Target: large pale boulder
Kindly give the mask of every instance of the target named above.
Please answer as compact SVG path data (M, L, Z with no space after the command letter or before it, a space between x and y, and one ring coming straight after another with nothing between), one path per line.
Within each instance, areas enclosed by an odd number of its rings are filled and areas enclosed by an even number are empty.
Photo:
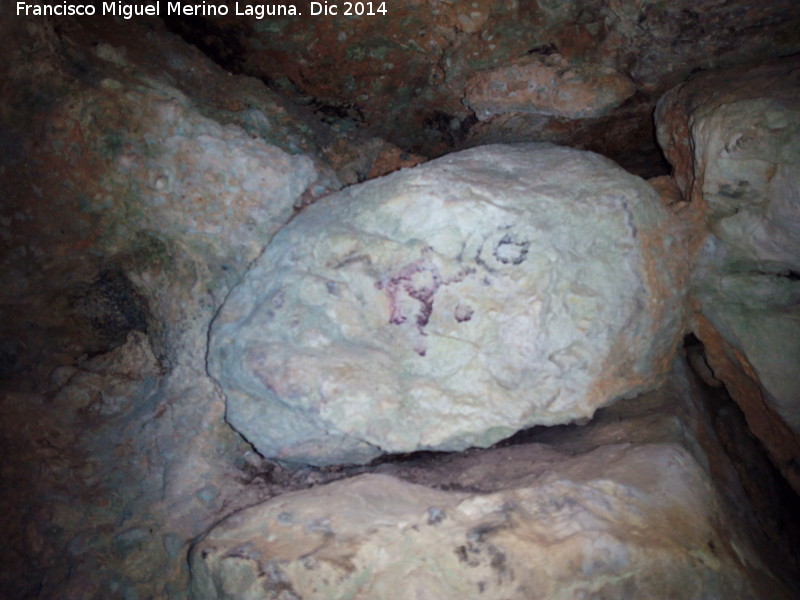
M700 74L669 92L660 101L657 116L659 138L685 196L702 215L710 233L698 255L692 287L699 307L695 328L705 345L709 362L747 414L754 432L764 441L784 473L800 491L800 445L797 440L800 429L800 359L800 59L793 57L750 68Z
M279 233L227 301L211 328L209 368L227 395L227 418L263 455L312 464L365 462L382 453L429 449L452 450L489 445L529 425L562 423L591 417L597 407L653 386L667 369L681 333L686 260L677 229L651 187L599 155L554 146L532 145L478 147L332 195L304 211Z

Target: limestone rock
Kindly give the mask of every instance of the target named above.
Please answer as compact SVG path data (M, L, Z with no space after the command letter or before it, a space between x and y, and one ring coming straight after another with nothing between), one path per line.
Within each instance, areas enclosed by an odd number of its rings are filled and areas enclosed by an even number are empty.
M512 1L393 0L385 4L389 14L342 15L319 17L309 16L309 1L295 2L303 17L272 17L262 21L229 13L200 24L191 17L172 18L169 25L230 69L273 82L275 86L325 113L348 113L363 127L407 150L432 157L466 147L498 142L546 141L589 149L630 162L647 150L656 162L660 156L653 142L652 111L659 96L694 71L800 52L800 13L795 0L730 0L699 3L695 0L647 1L566 0ZM545 63L560 56L571 75L544 79L552 86L539 92L548 99L551 112L542 115L518 100L505 104L505 112L485 121L477 121L469 91L470 82L487 78L510 91L521 82L519 65ZM582 94L612 90L611 99L626 97L627 90L615 87L626 78L635 85L636 93L618 106L607 105L609 114L604 117L572 110L563 115L550 99L572 107L569 91L579 88ZM499 109L502 99L499 89L491 99Z
M597 407L652 387L667 370L681 332L686 262L679 233L652 187L599 156L553 145L488 146L462 152L331 195L304 211L279 233L229 298L212 326L208 367L226 391L229 422L266 456L313 464L365 462L383 452L408 452L420 449L452 450L491 444L529 425L562 423L591 417Z
M598 452L579 463L562 465L564 472L527 486L500 493L481 495L434 490L379 475L365 475L304 493L286 495L270 503L232 516L198 544L191 554L194 599L199 600L287 598L346 598L380 600L415 598L446 600L478 597L490 599L570 599L630 590L643 597L696 597L704 588L713 589L721 597L741 597L741 582L730 582L731 558L722 563L705 544L722 546L724 538L712 530L709 511L714 506L697 464L675 447L652 448ZM667 499L663 503L652 500L662 494Z
M123 344L129 331L149 332L160 358L195 355L196 347L181 353L179 346L205 342L205 326L230 285L261 251L268 238L294 214L295 206L338 182L317 156L285 151L230 120L225 110L202 93L200 98L185 93L198 72L210 81L229 78L201 55L184 49L179 41L144 29L143 36L157 49L142 52L129 37L124 45L80 46L79 26L68 36L60 30L72 55L61 57L58 37L37 19L29 29L42 37L32 41L16 30L18 53L34 47L39 61L34 67L13 56L5 64L2 117L13 152L6 153L1 179L8 192L0 212L0 237L8 249L0 262L2 278L0 340L16 340L16 346L0 355L4 375L15 376L28 365L67 365L84 354L93 355ZM70 61L80 63L84 78L74 78ZM197 285L208 298L187 299ZM160 70L162 60L172 65L173 70Z
M180 583L185 546L224 511L253 502L235 466L250 448L224 421L224 397L204 371L209 323L227 293L272 236L302 206L332 189L421 160L377 139L318 120L312 112L278 96L258 80L229 73L167 31L159 19L23 17L5 5L0 10L0 31L5 42L0 57L0 256L0 429L3 479L15 485L0 485L0 514L4 514L0 598L186 598Z
M627 77L610 69L581 70L570 64L561 55L551 54L544 57L529 57L513 64L490 71L475 74L469 81L464 102L476 112L477 119L486 120L495 115L507 113L533 113L574 119L600 116L615 108L635 92L635 86Z
M800 491L800 472L796 466L800 456L800 380L794 375L800 371L800 177L800 59L793 57L750 68L700 74L672 90L660 101L657 115L659 139L675 169L675 175L684 195L702 215L710 232L698 257L692 287L700 308L696 327L709 351L709 360L747 414L754 431L765 442L786 475ZM745 88L735 82L747 81Z
M0 50L0 186L4 190L0 213L0 430L3 482L0 491L3 537L10 542L0 547L0 598L180 598L164 590L182 576L174 567L187 542L218 518L219 507L251 502L232 475L234 457L247 449L239 436L225 424L223 396L204 372L208 324L231 286L298 206L340 183L317 149L308 122L303 122L254 80L232 77L197 51L146 19L18 17L10 7L0 8L0 30L6 42Z
M768 569L773 556L760 554L758 536L752 537L755 520L742 497L742 489L720 449L703 409L696 389L677 379L676 384L601 411L597 419L587 426L547 430L524 445L444 456L415 466L389 463L378 468L383 473L363 475L280 497L232 515L199 540L190 553L193 600L253 599L456 600L475 598L518 600L597 598L749 598L787 600L795 596ZM717 483L725 482L722 494L712 483L712 474Z

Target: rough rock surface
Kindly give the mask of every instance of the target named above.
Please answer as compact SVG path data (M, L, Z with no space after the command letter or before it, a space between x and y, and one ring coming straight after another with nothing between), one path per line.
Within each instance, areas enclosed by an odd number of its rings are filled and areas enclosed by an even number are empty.
M208 19L203 27L193 18L170 18L167 23L232 71L259 77L326 115L339 115L406 149L432 157L464 147L503 141L549 141L588 149L630 162L645 151L658 166L658 154L653 136L652 111L659 96L695 70L800 52L800 14L795 0L703 0L654 0L650 1L562 0L514 1L390 0L387 15L310 16L308 0L294 2L304 16L256 18L230 16ZM536 89L549 109L545 115L518 101L506 102L489 121L477 121L475 113L502 102L500 91L479 96L469 88L483 82L507 88L548 83ZM587 92L591 92L610 113L604 117L586 108Z
M226 296L283 221L321 193L421 160L359 130L359 107L301 93L307 106L298 106L254 78L230 74L165 30L158 18L17 18L9 1L0 8L0 312L0 598L19 600L187 600L189 544L229 514L284 493L377 467L373 466L285 469L261 457L225 423L225 396L206 372L207 326ZM480 138L481 131L519 139L545 132L576 141L574 126L581 122L581 140L611 147L633 140L627 133L649 119L650 92L637 93L608 115L578 120L509 112L473 126L468 107L443 98L455 88L461 95L469 70L419 97L441 112L415 111L402 103L413 80L399 69L387 80L372 70L373 92L392 91L391 110L372 112L411 139L424 138L409 123L453 141ZM521 3L519 16L543 13L556 19L544 30L523 19L496 35L482 30L507 3L481 3L473 14L460 14L457 31L444 20L432 25L450 47L432 63L425 55L419 76L456 75L471 60L459 50L498 44L498 59L474 65L481 72L503 67L524 56L563 56L577 68L596 52L581 28L557 29L583 18L590 36L606 34L591 12L563 3ZM735 41L729 55L704 58L704 66L753 52L752 40L770 32L758 52L786 51L799 30L778 1L758 5L745 15L731 3L704 3L685 37L716 53L721 38ZM552 427L541 434L568 454L584 451L581 443L691 440L693 432L639 397L630 404L639 415L619 412L620 401L599 415L607 434L577 426ZM746 500L757 506L757 524L770 523L774 548L800 507L775 512L780 486L752 478L743 497L729 463L707 451L708 435L696 460L708 465L731 496L737 518L719 520L746 557L751 556L739 534L755 527ZM655 23L673 31L654 46L652 38L609 38L605 50L647 54L650 65L670 73L686 53L673 43L693 14L686 3L642 5L649 16L638 24L638 5L613 5L634 37ZM522 478L532 460L486 459L471 450L462 458L433 456L436 466L416 481L450 482L472 493L494 493L491 475L511 463ZM380 43L365 49L365 61L343 60L332 39L355 32L382 34L384 25L400 26L399 21L319 21L317 57L335 57L330 74L382 64ZM266 81L282 91L316 77L303 67ZM251 21L275 40L282 39L278 20ZM603 58L602 64L640 84L646 78ZM740 451L735 468L745 479L757 471ZM540 35L560 39L557 50L527 44ZM725 444L755 443L743 426ZM404 21L413 29L425 19L428 3L417 3L423 18ZM720 25L701 40L697 29L714 20ZM205 39L237 40L221 27ZM765 562L789 569L791 558L779 556ZM398 474L400 462L379 466L383 474ZM266 48L270 65L286 62ZM303 36L314 30L307 23L296 23ZM223 21L197 19L193 26L218 24ZM461 5L450 2L445 9L450 16ZM771 600L784 597L778 592L760 595Z
M800 59L793 57L750 68L700 74L672 90L660 101L657 116L659 137L684 195L702 215L710 233L698 255L692 287L700 306L696 329L707 346L709 362L748 415L753 430L765 442L787 476L800 491L800 442L800 379L795 375L800 372Z
M204 371L208 325L226 294L277 229L292 217L298 206L341 184L336 174L362 169L355 151L346 162L328 163L321 144L347 141L250 78L231 76L153 20L16 18L10 5L0 8L0 30L3 34L0 86L0 282L0 518L5 542L0 549L0 597L20 599L183 598L181 556L186 544L229 509L253 501L235 476L249 447L224 422L224 398Z
M515 112L557 116L575 119L604 115L635 93L635 85L625 76L612 70L594 69L582 72L571 65L561 56L549 55L542 57L528 57L511 65L486 72L479 72L469 80L464 102L474 110L478 119L484 121L495 115Z
M371 473L280 497L230 516L197 543L190 554L193 600L302 598L306 600L329 599L382 600L408 599L457 600L476 598L515 600L595 598L733 598L788 599L794 597L790 588L768 571L776 556L761 552L763 542L749 534L756 516L748 510L742 490L711 431L698 388L679 374L668 387L601 412L590 426L554 428L532 436L527 444L450 456L416 464L387 463ZM727 481L722 494L711 482Z
M199 310L207 314L260 251L271 235L295 213L295 206L341 184L310 142L302 139L303 126L264 90L260 98L245 82L237 98L229 87L230 76L165 32L129 24L115 40L119 45L98 43L78 26L65 24L58 33L43 20L30 20L29 32L19 21L4 22L14 41L4 64L2 119L4 124L3 182L6 190L0 221L0 238L7 249L0 266L4 283L1 301L6 318L1 325L3 374L12 377L27 364L67 363L85 353L91 356L124 342L128 330L148 331L162 347L156 353L176 359L184 321L199 297L182 306L194 285L204 289L212 298ZM196 81L219 82L219 97L211 94ZM259 127L282 139L283 148L259 135ZM55 358L42 355L44 346L61 354ZM36 64L19 58L26 53L37 56ZM16 348L4 343L15 338Z
M707 547L722 547L724 538L710 524L714 504L699 468L685 453L674 447L608 449L556 467L558 474L502 493L481 495L433 490L379 475L365 475L309 492L286 495L266 505L233 516L207 536L192 554L193 588L197 600L228 598L278 598L280 590L296 598L349 598L368 599L419 598L443 600L468 598L571 599L628 590L644 597L699 597L703 591L719 597L743 597L743 581L736 581L732 555L723 562Z
M590 417L598 406L652 387L668 368L681 333L686 261L679 231L651 187L598 155L554 146L532 145L477 147L328 196L302 213L279 233L227 301L213 325L209 353L210 372L220 381L228 399L228 421L266 456L313 464L365 462L381 453L487 446L533 424L556 424Z

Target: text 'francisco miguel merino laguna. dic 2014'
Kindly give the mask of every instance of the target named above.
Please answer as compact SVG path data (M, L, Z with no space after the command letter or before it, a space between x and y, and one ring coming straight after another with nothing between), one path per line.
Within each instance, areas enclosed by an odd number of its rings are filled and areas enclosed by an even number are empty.
M225 16L229 14L241 16L251 16L260 19L270 16L294 16L302 14L294 4L263 4L251 2L236 2L233 8L226 4L217 4L206 2L194 3L168 0L137 4L131 4L121 1L100 3L99 8L92 4L78 4L65 0L60 2L40 3L16 2L16 14L38 16L92 16L97 14L122 17L128 19L138 16L160 16L164 15L193 16ZM314 16L374 16L387 14L386 2L333 2L325 0L321 2L309 2L309 15ZM162 13L162 4L165 9Z

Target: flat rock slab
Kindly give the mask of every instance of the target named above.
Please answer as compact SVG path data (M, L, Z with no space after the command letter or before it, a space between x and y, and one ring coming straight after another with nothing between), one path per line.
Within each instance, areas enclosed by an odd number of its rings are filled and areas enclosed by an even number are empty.
M719 505L704 471L688 452L673 443L636 446L624 444L604 447L572 459L551 451L542 475L498 492L481 494L433 489L382 475L364 475L297 493L288 494L228 517L195 545L190 555L193 600L249 599L456 600L475 598L514 600L600 598L765 598L755 592L746 572L753 555L739 548L719 522ZM537 468L537 448L532 446L527 462L529 473ZM515 450L505 460L524 460Z
M485 447L530 425L563 423L590 417L599 406L653 387L668 369L681 332L687 260L677 228L651 186L596 154L542 144L477 147L330 195L304 211L275 237L239 286L232 292L212 326L208 367L227 395L229 422L265 456L314 465L366 462L385 452L408 452L423 449L458 450L473 446Z

